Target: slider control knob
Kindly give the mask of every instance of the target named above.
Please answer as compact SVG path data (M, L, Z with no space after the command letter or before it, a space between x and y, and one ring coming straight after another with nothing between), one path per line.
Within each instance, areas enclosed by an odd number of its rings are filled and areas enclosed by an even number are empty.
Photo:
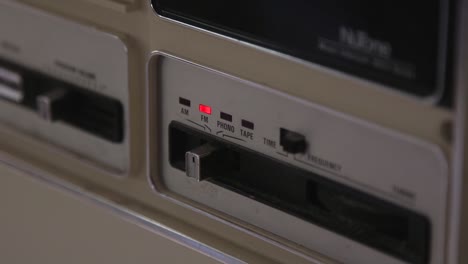
M217 154L219 156L219 148L213 144L207 143L185 153L185 170L188 177L196 179L199 182L204 180L210 177L210 172L216 171L219 164L215 159Z
M306 151L307 147L307 142L305 136L296 132L281 128L280 133L280 145L283 147L283 151L293 154L302 153Z
M40 117L47 121L52 122L58 120L63 112L66 105L67 91L60 89L53 89L44 94L40 95L36 98L37 108L38 113Z

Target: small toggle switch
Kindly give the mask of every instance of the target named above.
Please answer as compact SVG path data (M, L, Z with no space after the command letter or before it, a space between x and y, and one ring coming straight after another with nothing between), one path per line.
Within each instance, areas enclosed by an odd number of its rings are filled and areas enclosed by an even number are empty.
M63 112L66 105L65 98L66 100L68 94L65 90L59 89L53 89L45 94L39 95L36 99L37 106L37 110L40 116L45 120L51 122L58 120L60 117L61 112Z
M210 177L209 172L214 170L217 165L214 161L215 157L219 151L219 147L209 143L207 143L185 153L185 170L188 177L196 179L199 182L204 180ZM208 167L211 166L211 168Z
M19 103L24 99L24 94L22 84L23 86L23 78L21 74L17 72L11 70L0 66L0 97L14 102Z
M301 153L305 152L307 148L307 142L305 136L296 132L290 131L286 129L282 128L281 127L280 134L280 145L282 146L284 151L290 153L294 154Z

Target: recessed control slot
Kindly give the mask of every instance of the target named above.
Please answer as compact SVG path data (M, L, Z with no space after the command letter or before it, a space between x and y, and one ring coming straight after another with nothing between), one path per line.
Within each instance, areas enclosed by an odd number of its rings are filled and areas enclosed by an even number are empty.
M123 108L121 103L117 100L57 79L8 61L0 60L0 98L4 98L17 104L20 106L37 112L39 117L49 122L53 122L60 121L104 139L118 143L123 141Z
M431 229L429 220L424 216L339 183L330 180L317 174L299 168L248 149L210 134L202 132L181 123L173 121L169 128L169 156L170 162L173 167L186 172L188 176L200 180L206 180L216 185L230 190L300 218L317 225L410 263L422 264L428 262Z

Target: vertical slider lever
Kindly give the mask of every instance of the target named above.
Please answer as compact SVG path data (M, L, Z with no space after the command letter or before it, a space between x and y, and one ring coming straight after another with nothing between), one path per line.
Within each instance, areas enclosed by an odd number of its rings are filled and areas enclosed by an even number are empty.
M62 89L54 89L44 94L40 95L36 98L37 110L39 114L43 119L47 121L52 122L58 119L63 112L66 106L66 102L67 92Z
M210 172L217 171L218 165L216 161L216 157L219 153L220 148L210 143L207 143L185 153L185 170L188 177L196 179L199 182L211 177Z

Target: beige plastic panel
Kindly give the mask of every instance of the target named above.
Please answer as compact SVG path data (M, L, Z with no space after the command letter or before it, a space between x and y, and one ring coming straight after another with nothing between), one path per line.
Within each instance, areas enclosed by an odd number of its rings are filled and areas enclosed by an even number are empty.
M58 264L107 263L120 264L137 263L141 264L148 263L200 263L206 264L219 262L158 235L121 218L110 210L106 210L92 203L80 199L36 180L25 174L2 165L0 169L1 180L0 189L0 262L13 264L28 263L39 263Z
M352 78L346 75L309 63L293 60L278 53L266 51L257 47L201 30L156 16L152 20L151 28L152 40L152 49L165 52L203 66L273 88L329 108L420 139L439 146L444 150L450 163L451 146L449 142L444 139L441 132L442 124L453 119L453 113L445 109L439 108L422 101L384 88L378 85L360 79Z
M263 87L237 79L198 65L192 64L166 54L155 54L150 69L151 73L157 74L157 84L150 82L151 88L157 90L157 101L150 95L150 106L160 103L157 108L151 107L152 111L161 110L159 116L150 115L148 119L160 121L151 125L151 134L160 134L159 162L151 158L152 174L158 192L167 193L176 199L178 194L190 200L189 204L202 209L201 204L291 240L311 249L331 255L345 263L361 263L371 259L376 263L402 263L400 261L340 236L295 217L206 181L189 180L183 171L174 168L169 162L170 151L168 126L175 121L271 158L317 174L338 183L357 189L425 216L431 224L430 264L443 262L445 229L445 217L448 175L446 162L437 147L397 133L295 98L271 91L268 87ZM307 140L309 147L304 154L280 156L281 148L273 148L264 144L264 137L279 142L279 126L301 133ZM241 133L240 118L255 122L252 139L246 139ZM218 123L226 121L219 119L219 111L225 111L232 115L232 132L221 129ZM319 157L339 164L340 169L335 171L312 162L310 156ZM212 109L212 114L205 119L197 110L198 103L208 104ZM189 112L181 115L181 106L178 102L179 96L191 100L192 107L182 107ZM413 194L413 200L399 193L395 188L402 189ZM322 237L316 241L310 237ZM290 223L287 229L283 223Z
M89 2L105 8L107 8L116 11L122 12L124 13L132 11L136 8L137 0L84 0Z

